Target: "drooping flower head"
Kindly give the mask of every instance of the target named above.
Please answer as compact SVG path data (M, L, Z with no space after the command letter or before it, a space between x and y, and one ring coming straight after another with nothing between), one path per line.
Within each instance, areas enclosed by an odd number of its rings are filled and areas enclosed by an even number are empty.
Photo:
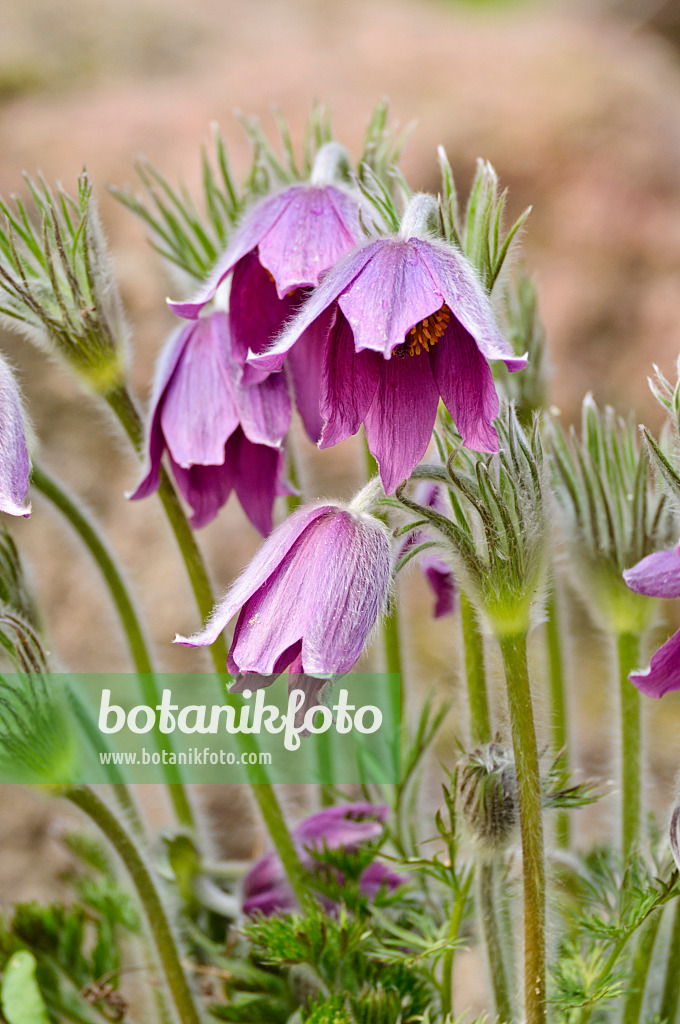
M167 449L172 470L180 491L193 510L192 525L199 528L212 520L234 490L253 525L264 535L271 531L273 503L277 494L288 493L284 480L284 455L282 446L290 421L290 403L285 381L280 375L263 376L260 382L245 387L242 382L242 363L234 356L227 313L217 312L184 326L171 337L158 364L148 434L149 469L131 499L145 498L157 489L162 455Z
M327 448L356 433L363 421L369 448L378 461L385 492L392 493L422 459L430 440L441 396L467 446L478 451L498 451L498 438L492 423L500 410L488 360L503 359L510 370L522 369L527 359L516 356L496 325L489 299L465 258L452 245L429 238L423 228L433 197L416 195L405 212L399 236L370 241L350 253L331 269L272 347L248 361L262 370L277 371L308 330L326 338L322 356L320 412L324 423L320 447Z
M311 873L319 872L323 867L313 853L324 849L353 851L365 844L380 839L388 812L388 807L367 803L355 803L329 807L303 820L292 833L292 838L304 867ZM283 867L275 852L271 851L255 863L243 880L243 912L250 917L258 913L268 916L277 913L295 912L297 903L288 883ZM373 901L381 887L392 890L405 882L403 878L382 863L374 860L363 872L359 880L359 891ZM334 903L324 898L324 902L330 912L334 909Z
M249 349L255 352L263 351L298 307L308 289L315 287L323 274L360 241L364 234L360 220L360 199L337 179L338 164L346 158L344 148L329 142L318 153L310 181L293 185L276 194L266 197L249 210L208 280L189 302L170 302L171 309L180 316L194 320L228 275L232 274L229 313L234 348L244 359ZM287 362L298 407L308 434L316 442L320 434L319 399L320 360L325 339L311 326ZM252 369L244 380L252 380Z
M643 559L636 565L623 573L624 582L632 591L646 596L660 598L680 598L680 545L671 549L652 553ZM676 631L652 656L650 665L646 671L633 673L629 677L636 687L649 696L659 698L667 692L680 689L680 631Z
M211 645L238 612L238 618L227 662L228 671L236 676L235 690L254 689L268 685L288 667L296 687L317 694L330 678L345 674L353 668L387 602L391 579L392 555L388 531L383 523L362 509L360 494L348 508L330 504L308 505L297 510L268 537L250 564L216 607L206 627L193 637L177 637L175 641L190 646Z
M27 500L30 468L26 439L25 417L20 394L13 372L4 359L0 358L0 511L13 515L29 517L32 507Z

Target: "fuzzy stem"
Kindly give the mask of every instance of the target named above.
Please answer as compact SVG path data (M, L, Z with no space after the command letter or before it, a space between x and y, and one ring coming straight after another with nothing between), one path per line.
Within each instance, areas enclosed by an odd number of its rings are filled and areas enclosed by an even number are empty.
M494 861L481 861L477 866L477 903L488 960L490 977L494 996L496 1018L505 1024L514 1019L510 989L504 958L496 907L496 890L495 886L496 866Z
M113 555L92 521L58 482L39 466L33 465L32 485L60 511L86 546L100 571L118 612L137 674L144 702L153 708L160 703L151 657L135 605ZM162 767L168 792L178 820L180 824L193 828L194 820L190 804L176 765L167 764ZM172 751L172 745L166 736L158 735L156 740L160 750Z
M475 611L465 594L460 592L460 615L463 643L470 721L470 739L474 745L489 743L492 737L486 682L483 638Z
M308 897L304 880L306 876L288 829L275 793L264 766L259 764L245 766L252 791L293 891L300 904L304 905ZM176 492L165 470L161 468L159 495L185 564L199 612L206 619L214 606L214 598L203 559ZM139 455L142 451L144 433L139 415L127 390L120 388L107 394L106 398ZM209 648L218 675L223 672L228 649L222 634ZM243 753L257 753L257 744L252 734L238 733L238 740Z
M646 979L649 972L653 950L662 915L660 907L656 912L650 915L639 930L635 949L633 953L627 984L627 994L624 1000L621 1018L621 1024L638 1024L644 996ZM677 988L678 979L676 975L675 983Z
M201 1018L183 970L177 946L161 899L151 874L132 840L109 809L89 787L79 786L66 789L64 795L90 817L107 837L125 864L142 905L166 980L181 1024L200 1024Z
M442 978L440 991L441 1015L444 1020L453 1015L453 973L455 957L455 946L447 949L442 959ZM453 941L457 940L466 904L469 889L473 876L470 872L467 882L454 903L449 925L448 939Z
M556 590L552 587L548 595L546 610L547 616L545 627L548 659L548 673L552 706L552 729L554 750L560 755L560 762L566 773L569 771L569 733L564 661L560 627L560 612ZM556 816L555 825L555 835L558 847L569 848L571 841L571 822L567 810L560 810Z
M546 1017L546 1004L545 925L546 921L545 888L545 865L541 787L536 737L527 660L527 632L499 636L505 672L517 777L523 863L524 920L524 967L525 1015L527 1024L544 1024Z
M616 636L620 697L621 748L619 754L621 770L621 849L624 863L639 843L641 819L641 714L639 693L629 680L629 674L639 665L640 639L638 634L623 632Z
M677 1016L680 993L680 985L678 980L680 976L680 899L677 899L671 926L671 935L666 964L664 984L658 1018L670 1024L674 1024Z

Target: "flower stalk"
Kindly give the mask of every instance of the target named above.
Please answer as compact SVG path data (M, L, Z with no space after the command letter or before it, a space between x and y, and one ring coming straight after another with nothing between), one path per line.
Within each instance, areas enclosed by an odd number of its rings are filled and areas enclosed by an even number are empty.
M545 634L547 647L548 675L551 700L551 718L554 750L559 753L561 764L567 773L569 769L569 733L564 661L560 625L560 609L554 584L547 596ZM558 846L562 848L569 848L571 841L571 825L568 811L562 810L557 813L555 825L555 835Z
M465 594L460 592L460 615L464 654L465 672L470 720L470 738L473 745L489 743L492 737L486 682L483 639L475 610Z
M642 809L641 796L641 714L639 693L630 681L629 676L639 664L640 650L640 635L632 632L621 632L616 637L616 644L620 697L620 711L621 747L620 751L621 791L621 849L624 862L639 844Z

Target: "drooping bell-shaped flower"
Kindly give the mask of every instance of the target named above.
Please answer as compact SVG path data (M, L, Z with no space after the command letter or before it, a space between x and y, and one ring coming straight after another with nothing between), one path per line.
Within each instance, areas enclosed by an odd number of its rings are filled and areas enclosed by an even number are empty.
M298 509L267 538L257 554L215 609L205 628L192 637L177 637L175 641L192 647L212 644L238 612L238 617L226 667L236 678L235 690L254 689L268 685L288 667L298 689L320 690L327 680L352 670L387 603L392 571L392 554L389 534L384 524L366 511L361 493L348 508L323 503Z
M285 381L280 375L263 376L260 382L246 387L242 381L242 363L234 356L227 314L220 311L186 325L171 337L158 364L148 434L149 466L146 475L130 498L141 499L157 490L162 456L166 450L180 492L193 510L192 525L199 528L212 520L234 489L243 508L254 526L265 536L272 529L272 509L276 495L289 492L284 482L284 456L282 445L290 423L290 403Z
M311 851L334 850L355 851L363 845L380 839L388 812L388 807L366 803L354 803L329 807L305 819L293 830L292 838L304 867L313 874L322 870L322 866ZM258 913L268 916L278 913L295 912L297 903L288 883L283 867L275 852L271 851L257 861L243 879L242 897L244 913L250 917ZM404 879L386 865L374 859L363 871L359 880L359 892L374 901L381 887L389 891L404 883ZM335 905L328 899L322 898L328 910L333 911Z
M25 420L20 393L13 372L4 359L0 357L0 511L13 515L29 517L32 507L27 500L30 468L25 429Z
M171 309L179 316L194 319L231 272L230 319L234 349L245 358L248 351L261 352L267 347L300 304L308 290L318 285L321 276L364 237L360 219L360 198L338 179L339 163L347 161L345 151L335 143L328 143L319 151L310 180L266 197L249 210L208 280L189 302L170 302ZM297 406L308 434L316 443L322 427L319 412L319 380L325 338L311 325L287 363L295 394ZM254 379L246 373L245 381Z
M644 558L636 565L623 573L624 582L631 590L649 597L666 598L680 598L680 545L671 549L652 553ZM636 687L649 696L659 698L667 692L680 689L680 631L676 631L654 654L646 671L633 673L629 677Z
M406 211L399 236L369 241L343 258L329 271L271 348L250 358L251 365L270 372L279 369L308 331L313 330L326 339L322 357L320 410L324 423L320 447L327 448L356 433L363 422L370 450L377 459L386 493L392 493L422 458L429 444L441 396L467 446L478 451L498 451L498 436L492 424L500 407L488 360L503 360L511 371L523 368L527 359L517 357L498 329L488 297L464 256L450 244L430 238L424 226L435 202L431 196L415 195Z

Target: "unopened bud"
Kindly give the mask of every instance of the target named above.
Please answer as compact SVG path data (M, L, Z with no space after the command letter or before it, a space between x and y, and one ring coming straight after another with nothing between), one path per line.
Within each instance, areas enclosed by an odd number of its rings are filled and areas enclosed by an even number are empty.
M519 822L516 771L513 757L499 742L492 742L465 755L458 767L458 786L463 816L473 840L490 854L500 852L514 840Z

